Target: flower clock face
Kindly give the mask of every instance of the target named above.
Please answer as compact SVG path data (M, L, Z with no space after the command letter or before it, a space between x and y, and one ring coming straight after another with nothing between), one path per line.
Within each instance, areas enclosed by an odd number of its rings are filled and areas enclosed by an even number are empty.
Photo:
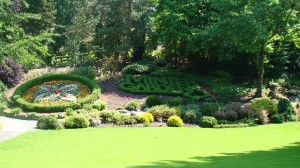
M44 85L39 86L39 90L36 92L34 102L35 103L43 101L57 102L57 101L76 102L77 100L76 96L77 97L79 93L78 89L79 85L77 84L58 84L46 85L42 84Z
M43 84L37 85L27 90L23 95L23 99L24 99L29 102L34 103L56 103L73 102L77 102L79 98L83 98L87 96L91 93L90 89L85 85L79 82L66 80L55 80L57 81L52 81L44 82Z

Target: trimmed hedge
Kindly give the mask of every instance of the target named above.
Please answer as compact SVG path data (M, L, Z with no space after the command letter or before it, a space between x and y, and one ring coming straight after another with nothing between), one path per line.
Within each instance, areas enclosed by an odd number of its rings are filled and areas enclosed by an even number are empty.
M174 77L159 77L147 75L136 76L130 75L125 75L124 80L123 82L119 83L119 89L125 92L127 92L135 94L150 94L150 95L154 94L159 95L182 96L186 97L195 101L197 101L204 100L208 98L208 93L204 90L200 88L199 84L195 81L191 79L180 78Z
M94 81L84 77L66 74L49 74L51 75L47 75L30 80L23 84L18 87L15 91L12 97L12 100L15 105L18 106L23 109L24 112L45 112L43 113L52 112L61 112L68 108L77 109L81 107L85 104L90 104L94 102L99 96L101 91L99 85ZM92 93L88 96L86 98L78 99L77 103L72 102L68 102L63 104L55 104L47 105L35 103L32 103L28 102L22 98L24 92L36 85L38 85L50 80L66 80L77 81L82 83L88 86Z

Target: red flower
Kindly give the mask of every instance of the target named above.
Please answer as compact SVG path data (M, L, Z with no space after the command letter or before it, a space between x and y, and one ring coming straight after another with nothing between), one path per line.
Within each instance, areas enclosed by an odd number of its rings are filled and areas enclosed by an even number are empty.
M61 93L61 90L54 90L54 93L58 94Z

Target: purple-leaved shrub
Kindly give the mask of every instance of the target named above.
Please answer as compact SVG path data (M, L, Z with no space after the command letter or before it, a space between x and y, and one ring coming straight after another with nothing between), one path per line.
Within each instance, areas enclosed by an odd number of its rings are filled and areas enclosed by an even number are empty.
M23 68L22 64L20 64L16 62L11 58L9 57L5 57L1 63L0 61L0 80L4 82L6 84L11 87L16 86L21 80L23 76Z

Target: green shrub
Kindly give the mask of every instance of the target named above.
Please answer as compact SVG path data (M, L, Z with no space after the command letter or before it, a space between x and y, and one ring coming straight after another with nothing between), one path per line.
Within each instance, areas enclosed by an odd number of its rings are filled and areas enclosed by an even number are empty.
M127 110L132 111L136 111L138 109L139 103L136 101L133 100L129 102L128 103L126 107Z
M284 115L282 114L273 114L275 115L271 116L270 121L272 123L283 123L284 121Z
M108 105L104 102L96 101L98 102L93 103L92 107L94 107L92 108L100 111L104 110L107 106Z
M138 63L134 63L129 65L124 68L123 68L122 72L126 74L132 74L136 75L143 74L148 74L154 71L157 67L153 64L144 64Z
M167 104L169 104L167 105L171 107L183 105L184 101L182 97L176 97L178 98L173 98L175 99L168 100Z
M64 124L65 128L85 128L89 127L90 123L88 118L82 115L72 115L74 116L69 116L71 117L67 118Z
M161 119L166 120L170 117L177 114L176 109L168 107L167 105L162 105L158 106L155 106L151 108L148 110L147 111L147 112L152 114L155 120L157 120Z
M278 104L278 113L288 115L295 115L296 113L296 112L293 106L289 100L285 98L284 98L280 99L280 100Z
M56 117L52 116L46 116L39 118L37 122L37 128L42 129L52 129L56 130L61 129L61 126L59 121Z
M114 115L113 118L113 123L117 124L118 125L132 125L136 123L137 123L137 121L135 117L133 116L131 116L120 114L116 115Z
M257 98L253 100L252 99L251 106L252 107L256 110L265 110L269 112L269 116L271 116L277 113L278 112L277 108L277 104L269 98Z
M90 112L93 108L93 105L91 104L84 104L82 108L83 109L88 112L89 110Z
M9 113L12 115L17 115L21 113L22 113L22 109L20 108L14 108L12 109L11 109Z
M99 114L99 118L101 119L102 123L113 123L116 117L117 116L121 115L119 112L115 111L109 111L103 110L105 111L101 111Z
M182 114L183 115L181 115L184 121L184 122L189 123L198 123L199 120L201 116L200 110L200 106L197 104L187 104L189 105L181 106Z
M156 105L161 105L162 103L162 98L158 96L154 95L150 95L152 96L148 96L146 100L146 105L149 107L158 106Z
M216 118L209 116L202 116L200 120L199 125L204 128L213 128L216 124L217 126L217 122Z
M20 107L26 112L41 112L45 113L50 112L61 112L65 110L67 108L77 109L81 107L85 104L90 104L94 102L99 97L100 93L100 88L98 84L94 81L84 77L78 76L74 76L66 74L50 74L52 75L47 75L30 80L23 84L18 87L15 91L12 97L12 100L15 105ZM32 103L25 101L22 97L23 93L29 89L30 88L39 84L41 84L47 81L51 81L52 80L66 80L77 81L82 83L88 86L92 93L88 97L80 99L78 99L76 103L73 102L61 104L44 104Z
M6 90L7 92L7 87L0 79L0 112L6 109L7 107L7 98L5 94Z
M168 119L167 123L168 127L183 127L184 126L183 122L181 118L177 116L172 116Z
M78 68L77 68L69 74L81 76L83 76L88 78L94 80L96 76L96 74L95 70L91 67L80 67Z
M193 124L197 122L198 121L197 118L197 114L196 113L192 111L189 111L185 113L184 118L183 117L184 122L188 123L192 123Z
M201 105L200 106L200 112L202 116L214 116L215 113L220 111L221 110L221 106L217 103L205 103Z
M140 117L140 119L139 117L140 122L144 123L147 122L152 123L154 120L154 118L152 114L150 113L143 113Z

